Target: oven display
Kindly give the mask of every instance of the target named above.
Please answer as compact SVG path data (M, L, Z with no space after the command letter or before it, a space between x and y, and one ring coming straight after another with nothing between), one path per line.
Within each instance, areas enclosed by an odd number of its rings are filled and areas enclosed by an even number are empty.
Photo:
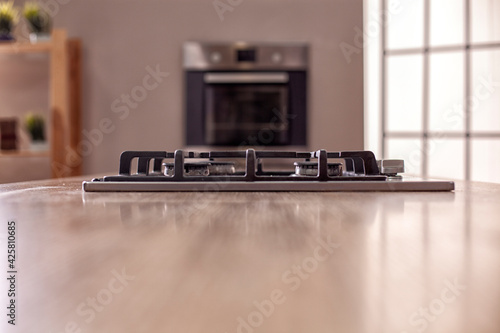
M256 50L254 49L245 49L243 50L237 50L237 61L240 62L256 62Z

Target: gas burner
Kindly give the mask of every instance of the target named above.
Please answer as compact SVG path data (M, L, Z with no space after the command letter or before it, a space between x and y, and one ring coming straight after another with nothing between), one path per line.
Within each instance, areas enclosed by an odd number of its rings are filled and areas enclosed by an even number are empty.
M327 152L323 150L308 152L274 151L257 151L249 149L245 151L186 152L179 150L174 152L156 151L124 151L120 157L119 174L83 182L83 190L90 192L123 191L311 191L450 191L454 189L454 183L449 181L412 180L404 178L399 174L404 173L404 160L377 160L371 151L362 151ZM271 159L290 160L289 167L278 171L265 170L263 161ZM134 159L138 159L137 168L132 168ZM244 167L237 168L237 164Z
M234 162L193 162L191 163L184 163L184 172L186 176L198 176L231 175L236 173ZM162 163L165 168L164 175L169 176L174 176L174 163Z
M318 162L294 162L295 168L295 176L318 176ZM327 163L328 172L328 176L332 177L333 176L342 176L342 172L343 168L341 163Z

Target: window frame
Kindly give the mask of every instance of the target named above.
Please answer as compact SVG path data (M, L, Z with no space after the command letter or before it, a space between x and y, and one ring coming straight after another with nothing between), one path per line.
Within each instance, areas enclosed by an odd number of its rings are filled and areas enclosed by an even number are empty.
M471 43L472 30L471 21L471 0L464 0L464 37L463 44L456 45L436 46L430 46L430 0L423 0L423 30L423 46L418 48L388 49L387 40L389 26L386 21L386 15L381 15L381 33L379 49L380 55L380 81L379 85L380 111L380 129L379 142L382 158L392 158L387 153L388 139L420 139L422 144L421 177L429 177L429 150L429 141L438 138L446 140L446 138L455 139L464 139L464 180L471 180L472 150L472 138L500 139L500 132L473 132L471 124L471 105L465 101L472 95L472 66L471 62L472 52L478 50L500 50L500 41L484 43ZM430 113L429 108L430 78L430 55L441 52L463 52L464 58L464 92L462 104L464 108L464 130L460 132L453 131L434 132L430 130L429 125ZM388 109L387 97L388 89L388 58L406 55L422 55L423 59L422 122L422 131L388 131L387 126ZM387 9L387 0L380 0L380 12L385 13Z

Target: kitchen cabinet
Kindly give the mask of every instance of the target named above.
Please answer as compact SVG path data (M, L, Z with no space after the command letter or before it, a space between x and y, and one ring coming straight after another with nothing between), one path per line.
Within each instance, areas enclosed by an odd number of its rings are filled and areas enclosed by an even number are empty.
M81 182L93 177L63 179L0 185L0 217L6 234L8 221L15 221L19 256L16 263L19 293L16 300L19 330L25 332L271 332L427 332L454 333L499 331L500 267L500 184L458 182L454 192L352 193L237 192L147 193L87 193L81 191ZM7 327L7 320L2 320L0 330ZM7 291L1 298L7 304Z
M68 151L77 151L77 146L80 141L81 111L81 41L77 39L68 39L66 30L56 29L52 31L52 37L50 41L31 44L26 42L0 43L0 55L16 56L33 53L47 53L50 57L49 91L50 123L50 147L48 151L44 152L18 151L0 151L0 158L24 158L48 156L52 177L75 176L81 174L81 160L71 161L67 159Z

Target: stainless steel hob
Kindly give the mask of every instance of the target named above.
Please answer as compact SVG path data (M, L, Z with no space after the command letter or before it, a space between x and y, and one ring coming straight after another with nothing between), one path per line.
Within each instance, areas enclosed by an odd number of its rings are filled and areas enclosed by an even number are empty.
M455 189L453 181L415 180L400 176L404 171L404 162L400 160L385 160L377 161L374 154L369 151L328 152L324 150L310 152L262 151L248 149L237 151L222 151L200 152L178 150L174 152L156 151L126 151L121 154L118 174L83 182L83 189L88 192L133 191L207 191L211 192L224 191L331 191L451 191ZM282 168L277 170L268 167L270 161L281 161Z

